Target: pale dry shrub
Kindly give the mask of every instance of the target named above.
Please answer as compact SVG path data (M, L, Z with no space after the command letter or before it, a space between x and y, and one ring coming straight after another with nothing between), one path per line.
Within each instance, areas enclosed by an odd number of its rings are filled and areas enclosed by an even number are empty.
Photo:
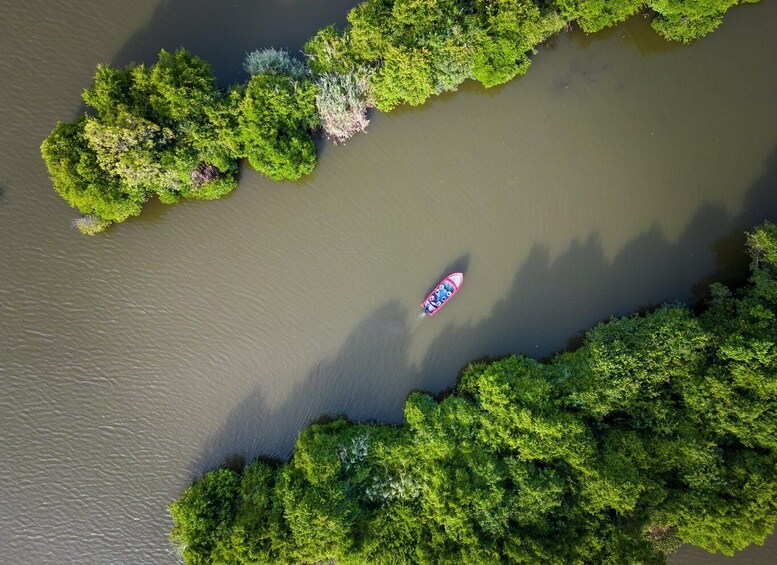
M369 123L367 112L371 105L371 101L369 93L369 82L365 73L353 73L344 74L325 73L317 79L318 91L316 101L317 109L325 134L336 143L345 142L357 133L365 131Z
M247 54L244 63L244 68L246 72L252 76L259 74L268 72L276 74L287 75L296 80L301 80L305 78L310 74L305 63L291 57L289 53L285 49L277 50L272 48L260 49Z
M112 223L110 222L91 215L87 215L80 218L77 218L72 221L72 227L77 228L83 235L94 235L103 231Z

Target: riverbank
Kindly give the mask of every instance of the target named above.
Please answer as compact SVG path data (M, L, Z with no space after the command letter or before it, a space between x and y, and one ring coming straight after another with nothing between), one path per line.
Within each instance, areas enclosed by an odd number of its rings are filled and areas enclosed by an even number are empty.
M727 556L764 541L777 523L777 350L777 226L768 223L747 236L751 262L751 285L735 292L716 282L706 310L697 317L682 305L665 305L648 314L610 320L588 331L581 349L552 357L545 365L522 356L469 364L454 389L441 400L417 391L408 395L401 427L343 421L312 425L299 434L291 458L283 464L259 459L236 471L226 467L206 473L171 504L172 538L186 563L290 563L333 561L350 563L529 562L661 563L684 543Z

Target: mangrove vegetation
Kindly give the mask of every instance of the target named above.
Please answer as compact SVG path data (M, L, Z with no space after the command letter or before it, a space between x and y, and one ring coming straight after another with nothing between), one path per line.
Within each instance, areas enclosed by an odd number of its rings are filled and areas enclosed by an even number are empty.
M173 53L162 51L155 65L131 64L123 70L99 65L93 86L82 94L89 111L72 123L59 122L40 148L57 192L84 215L75 225L90 235L140 213L143 204L153 196L168 204L184 198L215 199L236 187L237 160L245 158L253 168L275 180L295 180L312 171L317 160L313 135L320 131L335 142L343 142L368 127L368 108L389 111L401 104L417 105L439 93L452 90L469 78L489 87L504 83L526 72L537 45L575 23L588 33L614 25L645 9L656 31L667 39L687 43L717 28L726 10L742 0L436 0L367 0L350 11L345 29L324 28L306 43L304 61L293 58L284 50L267 49L248 54L244 66L249 77L246 83L220 88L210 66L183 50Z
M520 356L468 365L455 389L443 398L412 392L405 405L405 424L397 426L338 421L310 426L299 435L289 462L257 460L238 471L223 467L205 474L171 504L172 537L187 564L335 563L342 564L438 563L659 564L683 542L728 555L753 543L762 543L777 522L777 227L768 223L747 237L752 259L750 285L735 292L715 283L705 309L697 313L681 304L667 304L649 313L608 320L587 332L583 346L542 363Z

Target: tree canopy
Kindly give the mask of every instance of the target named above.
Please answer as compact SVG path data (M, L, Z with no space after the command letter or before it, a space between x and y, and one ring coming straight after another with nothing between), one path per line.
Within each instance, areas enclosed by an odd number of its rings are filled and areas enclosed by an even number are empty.
M241 155L246 157L253 168L274 180L298 180L302 175L311 173L316 163L316 149L309 131L316 126L318 120L315 107L316 91L315 83L307 79L296 80L286 75L265 72L253 76L237 101L235 112L238 124L236 132Z
M167 204L185 198L216 199L235 188L236 161L220 141L211 117L224 102L224 95L217 87L215 77L209 65L182 50L172 54L162 50L156 65L130 65L123 70L105 66L98 67L93 86L82 94L84 101L91 110L73 124L59 123L42 145L42 153L53 179L55 188L72 206L107 223L122 221L131 215L137 215L145 202L154 195Z
M454 391L441 400L424 393L411 393L405 407L405 425L395 426L338 421L309 427L299 435L290 461L281 464L255 461L239 472L221 468L207 473L169 506L175 524L172 536L187 563L309 563L334 559L338 563L456 563L659 564L683 542L729 555L769 536L777 518L777 227L767 224L748 237L752 261L751 285L735 293L716 283L706 310L698 316L682 304L667 304L650 313L609 320L588 331L583 346L542 363L520 356L468 365Z

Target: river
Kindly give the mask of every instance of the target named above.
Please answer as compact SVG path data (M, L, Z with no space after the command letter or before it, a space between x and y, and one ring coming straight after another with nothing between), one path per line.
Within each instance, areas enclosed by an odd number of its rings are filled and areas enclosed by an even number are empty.
M0 542L3 563L176 563L167 541L166 504L199 474L236 453L287 455L300 428L323 414L345 414L353 418L401 421L403 401L411 389L444 390L467 359L518 351L539 358L575 343L580 331L608 317L671 299L696 300L711 280L737 281L745 271L741 231L777 214L777 33L777 2L733 9L717 32L687 48L660 41L642 17L597 35L567 33L540 48L526 77L487 91L470 83L425 105L373 116L369 132L340 147L322 143L317 171L298 184L275 183L244 167L238 190L218 202L150 203L141 216L88 239L68 226L75 214L53 191L37 148L58 119L72 120L83 110L79 97L100 62L153 61L158 49L185 46L211 63L224 83L239 80L243 53L266 45L297 50L318 27L342 22L354 0L110 1L0 1L0 320ZM418 304L437 280L454 269L465 271L466 283L454 303L434 319L418 320ZM776 563L777 539L765 545L719 563ZM718 563L704 552L683 548L672 563Z

